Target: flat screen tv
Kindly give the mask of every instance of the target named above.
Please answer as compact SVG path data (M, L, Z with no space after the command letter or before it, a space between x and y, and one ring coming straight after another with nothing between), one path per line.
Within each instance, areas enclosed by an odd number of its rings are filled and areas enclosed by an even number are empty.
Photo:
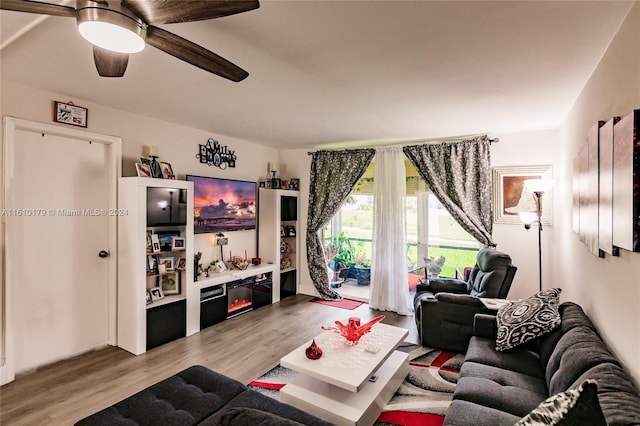
M256 229L256 203L257 187L255 182L244 181L210 177L187 175L185 180L194 182L194 234L225 232Z

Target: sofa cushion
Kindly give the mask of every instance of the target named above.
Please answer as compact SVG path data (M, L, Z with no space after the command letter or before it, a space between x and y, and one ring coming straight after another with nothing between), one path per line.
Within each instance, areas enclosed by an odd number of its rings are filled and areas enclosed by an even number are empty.
M619 365L610 363L603 363L597 365L583 373L570 388L574 388L587 379L593 379L597 381L598 395L599 402L608 424L611 425L623 425L640 424L640 394L633 384L630 375L623 370Z
M536 426L540 425L557 426L576 426L586 424L593 426L607 426L598 401L596 381L588 380L574 389L569 390L554 395L545 400L534 410L513 426Z
M497 313L497 322L498 328L496 342L496 349L503 351L509 350L539 337L561 326L561 319L558 312L559 296L561 289L555 288L548 290L544 290L528 298L510 303L500 308Z
M561 326L550 333L543 336L539 339L539 351L542 365L546 366L552 353L554 350L559 339L570 330L577 327L586 327L597 332L593 324L584 312L580 306L572 302L564 302L559 307L559 311L561 318Z
M157 426L181 425L193 425L215 412L236 396L246 390L246 386L235 380L210 370L202 366L192 366L125 399L110 407L80 421L75 425L90 425L94 426L107 425L151 425Z
M223 409L219 418L219 426L249 425L270 426L304 426L303 424L290 419L284 418L278 415L260 410L242 407L232 407Z
M491 379L476 377L460 377L456 385L453 396L453 400L462 400L471 402L491 408L509 413L516 416L521 417L525 416L547 397L546 392L536 392L529 390L506 384L502 384Z
M500 410L483 406L472 402L461 400L453 400L449 406L444 422L444 426L512 426L515 422L519 420L521 416L517 416Z
M278 401L253 390L249 389L241 393L229 402L225 408L237 407L247 409L255 409L266 412L310 426L332 426L333 424L287 404ZM211 426L218 425L220 421L220 417L225 414L223 409L201 422L200 426ZM258 422L254 424L258 426Z
M474 336L471 337L467 351L465 355L465 362L474 362L522 373L527 375L544 379L544 372L540 367L539 357L537 353L530 350L526 347L517 348L508 352L500 352L495 349L495 340Z
M512 386L524 389L543 395L547 395L547 388L546 383L542 378L531 376L526 374L470 361L463 362L460 372L459 377L473 377L487 379L495 382L503 386Z
M585 327L577 327L570 330L560 338L554 350L546 367L546 377L550 395L555 394L566 390L586 371L596 365L607 362L618 364L617 359L611 354L595 331Z
M421 289L433 293L443 292L464 294L468 294L468 287L466 282L464 281L451 278L434 278L429 280Z

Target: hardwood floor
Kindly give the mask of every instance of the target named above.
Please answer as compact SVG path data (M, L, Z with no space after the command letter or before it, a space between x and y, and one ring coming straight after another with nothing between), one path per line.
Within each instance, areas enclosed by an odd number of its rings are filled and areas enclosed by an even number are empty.
M0 388L0 425L69 425L192 365L200 364L245 383L249 382L279 363L281 357L321 332L320 325L332 325L335 320L345 321L349 316L360 316L363 322L385 313L385 323L409 329L408 342L417 342L417 331L412 316L401 316L391 312L382 312L371 309L365 304L354 310L346 310L309 302L310 296L296 295L276 304L264 307L222 322L193 335L164 345L139 356L134 356L117 347L107 347L44 367L34 372L17 376L15 381Z

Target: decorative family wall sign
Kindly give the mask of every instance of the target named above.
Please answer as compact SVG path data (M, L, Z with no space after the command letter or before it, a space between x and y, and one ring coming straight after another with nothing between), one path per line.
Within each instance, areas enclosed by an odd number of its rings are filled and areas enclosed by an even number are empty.
M205 144L199 144L199 151L196 155L196 157L200 162L209 166L216 166L223 170L229 167L235 168L236 156L234 151L229 150L227 146L223 146L217 141L211 138L209 138Z

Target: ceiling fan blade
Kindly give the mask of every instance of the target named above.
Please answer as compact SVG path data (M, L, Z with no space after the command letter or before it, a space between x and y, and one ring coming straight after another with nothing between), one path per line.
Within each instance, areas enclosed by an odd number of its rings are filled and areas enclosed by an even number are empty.
M29 0L2 0L0 3L0 9L14 11L58 16L75 17L76 15L76 9L72 7L35 1Z
M202 69L233 81L238 82L244 79L248 76L248 72L216 54L194 43L174 34L153 26L148 26L146 36L146 43L171 55L186 62Z
M129 54L118 53L107 50L94 45L93 50L94 61L99 75L103 77L122 77L126 70L129 58Z
M244 12L258 8L259 4L258 0L183 0L179 1L173 0L123 0L122 4L127 8L143 19L146 23L155 25L212 19Z

